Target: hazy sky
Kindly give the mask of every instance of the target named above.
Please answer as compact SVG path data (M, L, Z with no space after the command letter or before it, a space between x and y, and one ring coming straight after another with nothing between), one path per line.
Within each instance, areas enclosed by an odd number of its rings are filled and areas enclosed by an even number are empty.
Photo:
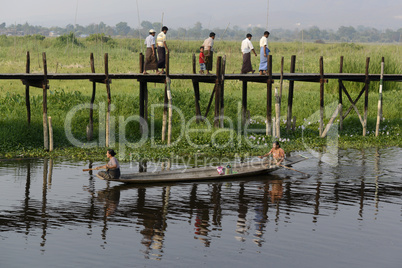
M224 1L210 0L77 0L0 0L1 5L0 12L0 23L4 22L8 25L16 23L21 24L27 22L32 25L51 26L64 26L75 23L86 26L92 23L98 23L102 21L107 24L113 26L122 21L127 22L130 27L138 27L140 21L147 20L153 22L162 20L162 12L164 16L163 23L174 28L182 27L186 28L191 27L199 20L205 28L219 27L224 29L230 22L230 28L236 25L242 28L249 26L266 26L268 12L268 29L279 28L295 29L300 22L300 28L308 28L314 25L322 29L337 29L341 26L351 26L355 27L360 25L382 29L390 28L395 30L402 27L402 0L396 0L270 0L268 9L268 0L247 1L243 0L228 0Z

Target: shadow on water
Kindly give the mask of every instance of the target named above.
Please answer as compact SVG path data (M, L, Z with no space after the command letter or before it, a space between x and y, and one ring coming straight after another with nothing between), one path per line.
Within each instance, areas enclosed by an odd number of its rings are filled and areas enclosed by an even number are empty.
M145 258L163 260L169 224L191 225L191 236L207 248L222 238L222 233L228 232L225 228L225 220L233 218L235 229L232 234L236 241L243 242L252 240L255 245L262 248L267 241L266 231L284 224L290 224L299 215L311 215L311 222L317 224L325 215L340 213L343 206L358 207L357 217L361 222L365 217L365 208L374 206L376 218L385 203L402 205L401 167L395 164L399 162L392 153L375 149L367 151L352 150L343 152L337 166L329 166L319 158L297 168L315 175L307 180L289 170L282 170L270 175L226 181L140 185L113 184L98 180L91 171L80 193L73 192L74 198L65 197L55 198L54 191L58 194L66 187L81 181L85 176L81 174L73 175L78 166L58 167L56 179L54 182L54 160L48 159L3 164L0 168L4 171L8 167L15 169L20 181L25 181L25 191L22 200L12 194L14 199L2 205L2 212L0 216L0 232L3 238L13 232L36 236L40 229L40 249L45 252L49 229L74 227L87 229L87 236L94 236L100 228L104 248L110 238L108 233L117 226L122 229L135 227L141 237L142 253ZM32 196L32 189L36 184L39 177L42 177L41 196L36 194ZM137 171L147 171L147 163L140 163ZM14 182L10 179L0 183L3 189ZM52 189L54 183L60 187ZM40 167L42 171L42 176L38 174ZM400 157L400 149L395 155ZM73 180L75 175L81 179ZM89 168L95 165L90 162Z

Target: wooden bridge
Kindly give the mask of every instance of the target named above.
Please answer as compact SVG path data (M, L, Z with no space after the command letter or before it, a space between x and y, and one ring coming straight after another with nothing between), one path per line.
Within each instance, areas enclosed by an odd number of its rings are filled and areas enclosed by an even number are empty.
M291 122L295 123L292 116L294 82L315 82L320 84L320 136L324 137L335 119L339 114L341 130L343 121L352 109L356 111L363 128L363 135L366 135L369 85L370 81L393 81L402 82L402 74L368 74L370 58L366 58L366 66L364 74L343 73L343 55L340 59L340 66L339 73L324 73L323 57L320 57L320 73L295 73L296 56L292 56L291 60L290 73L283 73L283 56L280 73L272 73L272 54L268 58L268 75L248 74L225 74L226 57L217 56L216 73L208 75L196 73L196 59L193 53L193 74L169 74L169 54L166 55L166 74L143 74L144 56L141 52L139 56L140 73L118 74L112 74L108 72L108 53L104 55L105 73L95 73L94 60L93 54L90 55L91 69L92 73L69 73L63 74L47 72L46 54L42 53L44 73L30 73L30 55L27 51L26 73L0 74L0 80L21 80L25 87L27 114L29 125L31 118L29 90L31 86L43 89L43 113L44 145L45 149L49 149L47 107L47 92L50 80L88 80L93 83L93 90L92 94L89 119L89 130L87 134L88 141L92 139L93 123L93 106L96 90L96 83L101 83L106 85L108 104L106 123L106 146L109 146L109 123L111 102L110 85L112 80L122 79L137 80L140 85L139 100L139 116L147 122L148 96L147 83L165 83L165 93L162 136L163 141L165 138L166 124L168 108L171 104L170 81L176 79L191 80L193 84L196 116L198 122L208 115L212 103L215 98L214 127L223 127L224 104L224 85L226 80L235 80L242 81L242 124L246 123L247 103L247 84L251 82L266 84L267 89L266 94L266 135L273 135L280 136L279 119L283 80L289 80L289 87L287 117L287 130L292 129ZM339 81L339 104L328 124L324 130L324 85L331 78ZM210 83L214 84L211 96L204 117L201 113L199 87L199 83ZM353 101L342 81L360 82L364 84L357 98ZM280 80L280 91L275 93L276 124L275 133L272 133L273 126L272 109L272 85L275 80ZM363 118L355 105L365 93ZM351 104L344 114L343 112L342 93L346 95ZM168 132L168 144L170 144L170 136ZM169 118L171 121L171 110ZM382 67L384 62L383 58Z

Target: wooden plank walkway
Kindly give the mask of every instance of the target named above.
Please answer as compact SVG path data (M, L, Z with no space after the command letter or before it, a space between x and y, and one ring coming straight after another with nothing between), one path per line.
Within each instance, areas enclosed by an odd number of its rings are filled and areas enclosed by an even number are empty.
M106 79L106 75L99 73L48 73L45 78L48 80L88 80L101 81ZM166 79L165 75L134 73L111 73L107 75L109 79L131 79L144 80L147 82L152 82ZM42 73L8 73L6 74L0 74L0 80L33 80L42 81L46 76ZM319 73L283 73L283 79L291 81L319 82L321 78ZM200 82L214 82L217 78L216 74L205 75L197 74L169 74L169 78L173 80L177 80L181 79L186 80L196 80ZM266 75L250 74L224 74L224 80L235 80L266 83L268 78ZM339 79L345 81L365 82L366 74L340 73L324 73L324 79ZM383 81L389 81L402 82L402 74L383 74ZM368 77L370 81L380 81L380 74L369 74ZM281 75L280 73L272 73L272 79L280 79Z

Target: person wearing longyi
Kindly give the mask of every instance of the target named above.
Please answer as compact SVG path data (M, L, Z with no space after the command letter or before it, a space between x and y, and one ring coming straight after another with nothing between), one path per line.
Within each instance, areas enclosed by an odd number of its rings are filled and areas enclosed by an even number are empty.
M264 34L260 40L260 62L259 69L260 75L267 74L268 66L267 62L268 60L268 56L270 51L268 47L268 38L270 33L267 31L265 31Z
M246 36L246 38L242 41L241 46L241 51L243 55L243 62L241 72L243 74L250 72L254 73L256 71L254 70L253 70L251 62L251 53L252 51L256 57L257 55L251 42L252 35L249 32Z
M209 38L205 39L203 44L205 57L205 62L207 74L210 74L210 71L212 71L213 61L213 52L214 52L213 48L215 36L215 32L211 32L209 36Z
M166 67L166 53L170 53L169 52L166 42L166 34L168 30L168 27L164 26L163 26L160 33L158 34L156 42L157 44L158 62L158 68L161 68L161 74L165 74L164 68Z
M151 29L148 36L145 40L144 44L145 44L147 48L145 57L144 70L143 74L148 74L146 70L155 70L157 74L161 74L158 70L158 65L156 52L155 41L155 30Z
M268 156L272 154L274 161L275 164L279 166L281 165L284 160L285 156L285 152L284 151L280 146L279 142L277 141L276 140L273 144L273 146L269 153L266 154L258 157L261 158L261 159Z
M104 169L106 169L106 171L101 171L97 174L100 176L106 179L119 179L120 175L120 165L117 159L114 157L116 154L113 149L108 149L107 152L106 156L109 158L109 163L103 166L96 167L95 170Z

